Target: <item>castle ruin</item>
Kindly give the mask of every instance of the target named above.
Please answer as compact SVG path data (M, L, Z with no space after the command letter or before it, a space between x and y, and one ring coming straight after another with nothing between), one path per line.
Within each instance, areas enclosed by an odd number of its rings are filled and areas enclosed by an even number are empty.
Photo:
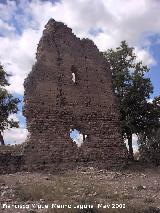
M116 101L113 93L111 75L108 64L93 42L88 39L79 40L72 32L72 30L62 23L51 19L46 26L38 46L37 53L37 60L32 70L26 79L24 85L25 89L24 104L24 114L27 120L27 127L30 134L28 143L24 151L25 161L29 164L43 164L43 165L55 163L80 162L121 162L125 160L127 156L127 150L122 138L119 127L119 123L118 114L116 106ZM83 142L80 147L70 138L70 130L76 129L83 134Z

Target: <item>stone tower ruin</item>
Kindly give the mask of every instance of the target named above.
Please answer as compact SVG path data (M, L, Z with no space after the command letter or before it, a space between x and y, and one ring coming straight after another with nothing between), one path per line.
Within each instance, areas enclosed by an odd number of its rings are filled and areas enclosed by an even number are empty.
M27 120L27 126L29 133L29 138L24 153L26 162L32 164L44 164L75 162L88 162L97 163L121 162L125 160L127 156L127 150L120 133L118 115L115 98L113 92L111 78L111 74L106 61L93 42L88 39L78 39L72 32L72 30L62 23L51 19L46 26L38 46L37 53L37 60L31 71L25 81L24 85L25 89L24 104L24 114ZM70 137L70 133L71 129L76 129L83 134L83 144L79 147Z

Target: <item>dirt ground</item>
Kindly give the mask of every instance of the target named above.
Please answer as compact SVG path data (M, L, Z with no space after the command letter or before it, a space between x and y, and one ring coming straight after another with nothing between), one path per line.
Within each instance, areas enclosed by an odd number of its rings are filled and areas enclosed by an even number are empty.
M62 212L66 213L79 212L91 213L102 212L121 212L130 213L134 212L136 213L140 212L153 213L160 212L160 167L155 168L135 169L134 168L119 170L99 170L92 167L82 168L83 167L73 170L51 174L39 173L22 172L11 174L0 175L0 212L9 213L11 212L16 213L26 212L35 213L41 212L42 213Z

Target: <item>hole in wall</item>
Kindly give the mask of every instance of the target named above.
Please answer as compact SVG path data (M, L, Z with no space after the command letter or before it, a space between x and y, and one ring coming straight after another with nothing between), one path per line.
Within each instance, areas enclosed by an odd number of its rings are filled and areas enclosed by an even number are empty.
M77 70L76 66L72 65L71 69L72 75L72 81L75 83L77 83Z
M74 129L70 129L70 138L71 138L73 142L75 142L78 147L80 147L83 143L87 137L88 136L84 134L79 131L80 130Z
M75 84L76 79L75 78L75 73L72 73L72 80Z

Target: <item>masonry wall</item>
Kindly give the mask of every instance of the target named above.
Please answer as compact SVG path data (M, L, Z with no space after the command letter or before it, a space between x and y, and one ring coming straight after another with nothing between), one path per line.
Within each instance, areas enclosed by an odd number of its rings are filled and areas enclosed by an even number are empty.
M24 167L24 161L23 156L22 145L7 145L3 146L4 145L0 146L0 174L9 173L13 173L19 171L21 171Z
M124 144L120 133L118 115L115 98L112 89L111 74L106 61L92 41L88 39L79 40L72 32L72 30L62 23L54 21L52 18L46 26L38 46L37 53L37 61L24 83L25 91L24 101L25 101L24 111L27 121L27 127L30 134L29 140L26 144L24 153L27 164L45 164L69 162L121 162L127 159L127 150ZM77 129L85 135L86 137L81 147L77 147L70 137L70 129ZM73 75L75 78L75 83L72 79Z

